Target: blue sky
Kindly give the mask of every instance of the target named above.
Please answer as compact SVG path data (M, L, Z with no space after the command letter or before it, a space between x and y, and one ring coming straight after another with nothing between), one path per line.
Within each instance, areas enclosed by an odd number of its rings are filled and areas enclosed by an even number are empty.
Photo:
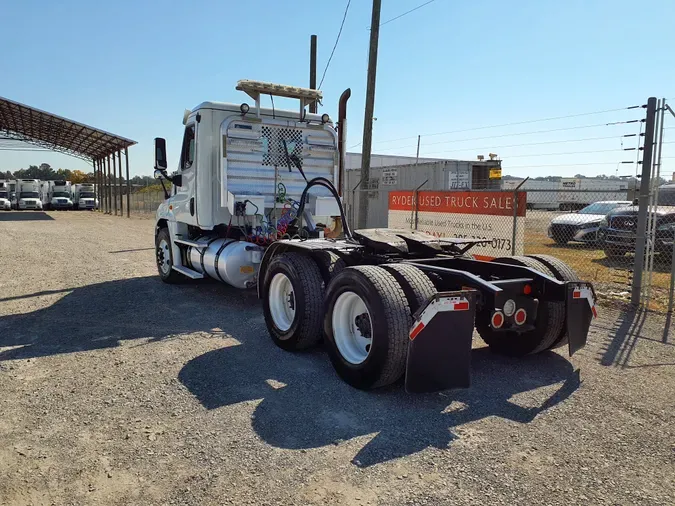
M421 156L474 159L477 154L499 153L507 172L517 176L634 173L634 166L617 166L618 161L635 159L635 153L622 153L620 135L639 132L636 124L605 125L642 116L642 111L620 111L495 128L484 127L614 109L645 103L648 96L669 97L675 105L675 34L663 20L675 20L675 1L578 0L558 1L437 0L381 28L375 113L374 152L414 155L417 134L422 134ZM0 55L0 95L137 140L139 144L129 149L132 174L152 174L152 138L167 137L171 165L176 163L182 129L182 111L206 100L241 102L245 97L233 89L238 79L246 78L307 86L309 39L311 33L319 35L318 66L321 74L333 46L347 0L150 2L141 0L116 2L3 0L2 7L4 49ZM348 145L358 151L362 133L371 1L352 0L342 36L324 83L324 111L336 117L338 95L351 86ZM13 170L46 161L55 167L89 170L88 163L56 153L0 151L0 170ZM382 22L422 4L425 0L383 0ZM664 173L675 171L675 144L664 145ZM675 118L667 121L666 142L675 139ZM635 139L625 141L624 146L635 145Z

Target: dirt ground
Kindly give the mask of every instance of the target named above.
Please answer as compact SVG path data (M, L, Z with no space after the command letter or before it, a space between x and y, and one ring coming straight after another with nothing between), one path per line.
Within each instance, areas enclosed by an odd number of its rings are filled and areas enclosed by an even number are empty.
M588 346L569 360L563 350L517 360L494 356L477 337L474 342L472 388L429 395L407 395L400 384L371 393L354 390L338 380L322 350L293 354L277 349L268 338L256 295L211 282L193 282L178 286L165 285L157 278L153 253L153 221L145 219L125 219L84 212L45 213L15 212L0 216L0 505L134 504L268 504L472 505L477 504L554 504L671 505L675 494L675 334L672 323L651 313L623 313L605 307L591 329Z

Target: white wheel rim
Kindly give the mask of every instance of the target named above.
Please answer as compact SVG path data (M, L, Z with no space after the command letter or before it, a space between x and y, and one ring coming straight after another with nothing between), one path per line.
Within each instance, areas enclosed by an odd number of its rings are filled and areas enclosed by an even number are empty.
M369 354L371 349L373 331L371 316L364 302L358 294L348 291L341 294L334 304L332 316L332 326L334 341L342 357L348 362L356 365L365 361Z
M270 311L274 324L280 331L285 332L290 329L295 317L296 309L296 303L292 284L289 278L283 273L278 273L272 278L268 294L268 299Z
M157 254L157 261L159 266L161 270L164 274L168 274L171 268L170 255L170 251L169 246L166 240L162 239L159 244Z

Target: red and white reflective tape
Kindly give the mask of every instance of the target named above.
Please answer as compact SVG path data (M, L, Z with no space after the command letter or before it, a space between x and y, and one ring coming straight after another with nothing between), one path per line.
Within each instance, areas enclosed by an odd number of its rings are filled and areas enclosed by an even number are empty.
M429 323L438 312L453 311L466 311L470 309L468 299L464 297L442 297L431 302L415 322L412 327L409 334L410 339L413 340Z
M594 318L597 318L597 312L594 299L593 292L591 288L587 286L576 286L573 292L573 298L578 299L585 298L588 302L592 312Z

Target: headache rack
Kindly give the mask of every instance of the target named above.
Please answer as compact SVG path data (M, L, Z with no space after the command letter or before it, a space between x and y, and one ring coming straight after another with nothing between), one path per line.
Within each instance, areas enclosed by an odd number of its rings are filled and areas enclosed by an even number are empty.
M310 105L314 103L321 104L322 96L322 92L318 90L293 86L250 80L239 80L236 87L237 91L242 91L249 95L255 101L257 118L261 116L260 111L260 99L261 95L267 95L298 99L300 102L300 117L304 118L306 106Z

